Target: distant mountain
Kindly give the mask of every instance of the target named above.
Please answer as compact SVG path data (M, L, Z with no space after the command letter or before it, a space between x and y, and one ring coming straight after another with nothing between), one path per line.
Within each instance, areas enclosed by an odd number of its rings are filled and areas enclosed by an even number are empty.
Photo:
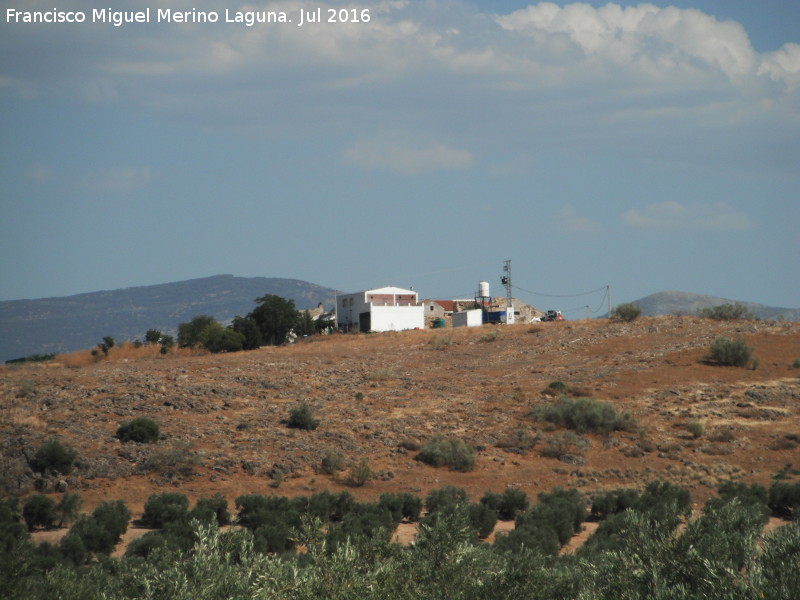
M653 294L632 302L641 307L644 315L652 316L657 315L696 315L698 309L715 307L724 304L732 304L738 301L716 297L684 292L668 291ZM754 303L744 302L738 302L748 308L751 313L757 318L765 320L777 320L800 321L800 309L772 307Z
M165 284L96 292L64 297L0 302L0 361L36 354L59 353L94 347L106 335L118 341L142 339L147 329L158 329L165 333L174 332L178 324L200 314L209 315L224 323L237 315L245 315L255 308L255 299L266 294L274 294L294 301L298 309L317 307L320 302L330 308L335 300L335 290L299 280L257 277L253 278L220 275L204 278Z

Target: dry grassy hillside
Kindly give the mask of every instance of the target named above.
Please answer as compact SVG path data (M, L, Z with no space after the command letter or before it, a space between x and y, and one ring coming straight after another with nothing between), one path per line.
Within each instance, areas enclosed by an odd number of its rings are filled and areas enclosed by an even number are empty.
M656 317L628 323L597 321L317 337L292 346L225 355L191 354L160 356L152 350L112 349L111 357L94 363L86 353L64 357L52 364L5 367L0 370L0 436L2 495L31 493L35 485L54 492L57 486L81 493L86 510L101 500L123 498L137 515L151 492L180 491L192 498L221 492L231 500L244 493L295 495L347 489L364 500L388 491L407 491L422 495L447 483L465 487L475 501L484 491L516 486L531 496L559 485L589 492L621 486L639 486L656 477L690 487L696 501L702 502L722 479L769 483L769 477L788 463L800 464L800 370L791 366L800 356L800 324L765 322L718 322L687 317ZM564 430L530 418L530 408L554 400L542 391L554 380L566 383L571 394L593 396L631 414L637 424L629 431L582 435L589 447L567 451L560 461L540 454ZM479 450L475 469L465 474L416 462L415 448L437 435L462 437ZM52 436L79 450L78 464L69 476L36 482L24 458ZM713 340L721 336L743 336L754 349L760 363L755 370L717 366L703 361ZM320 462L329 450L339 450L348 462L366 458L376 476L360 488L347 487L347 470L335 477L319 473ZM121 443L114 436L121 421L137 416L151 417L160 424L163 439L156 445ZM321 424L314 432L289 429L284 423L291 409L307 400ZM694 419L702 424L703 433L695 439L685 428Z

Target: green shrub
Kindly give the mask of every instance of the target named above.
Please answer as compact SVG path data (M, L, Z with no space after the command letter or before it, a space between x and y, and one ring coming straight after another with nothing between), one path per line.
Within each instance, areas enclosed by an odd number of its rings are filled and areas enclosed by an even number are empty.
M428 513L433 513L458 505L468 503L468 497L466 491L462 488L449 485L439 489L433 490L426 496L425 505Z
M47 528L52 527L55 521L56 515L55 509L56 505L54 501L47 496L42 494L38 494L32 496L27 499L23 507L22 515L30 531L38 527Z
M97 506L91 515L81 517L74 523L65 537L61 539L60 548L65 557L76 565L80 565L88 562L93 554L109 555L127 530L131 515L129 510L122 500L104 502Z
M116 436L123 442L151 443L155 443L159 440L160 432L158 424L153 420L146 417L137 417L131 420L121 423L116 432Z
M800 359L795 359L792 364L792 368L796 369L800 369Z
M219 526L224 526L230 524L231 520L231 516L228 510L228 501L221 493L217 493L212 497L204 497L198 499L195 506L189 514L189 519L195 518L203 522L211 522L215 523Z
M529 507L529 500L527 494L521 490L514 488L508 488L501 494L486 491L480 502L486 505L497 512L499 520L508 521L514 520L517 514L525 510Z
M165 446L160 444L145 458L140 467L144 472L162 472L171 477L178 476L191 476L194 472L194 468L202 462L202 454L192 450L193 443L189 442L178 441Z
M726 366L747 367L753 360L753 349L747 345L745 341L740 338L733 340L726 338L718 338L712 344L710 348L710 353L707 358L721 365Z
M768 490L763 486L755 483L748 485L741 482L725 481L718 488L718 497L709 499L706 503L704 511L735 501L740 503L762 516L765 522L770 513L768 504L769 498Z
M556 380L549 383L546 389L554 391L560 393L565 393L567 389L567 385L561 381Z
M329 529L326 540L329 551L333 552L348 539L353 541L360 540L378 540L382 543L388 543L396 524L389 510L379 504L372 503L358 504L354 510L348 513L341 522L332 524Z
M591 398L581 398L571 399L563 397L552 403L534 407L529 412L533 418L540 421L547 421L581 433L592 432L606 435L616 430L631 430L634 426L634 421L627 413L619 414L611 404L597 401Z
M325 474L333 475L344 468L344 456L337 450L328 450L323 458L321 462L320 471Z
M189 500L184 494L173 492L164 492L150 495L144 505L144 512L140 520L142 525L146 527L157 528L162 528L168 523L185 519L188 515Z
M34 472L45 473L49 471L56 471L62 474L68 474L72 469L74 463L77 457L77 451L69 447L62 445L57 439L52 439L38 448L30 462L30 467Z
M522 429L520 429L498 440L495 445L497 447L514 453L523 454L536 445L539 440L537 436L527 432Z
M420 498L409 493L404 492L402 493L384 493L380 495L378 504L390 511L395 522L399 522L404 519L413 522L418 520L421 512L423 503Z
M319 420L314 418L313 412L311 408L306 402L302 402L300 405L291 410L287 423L288 427L309 431L314 430L319 426Z
M369 459L363 458L360 461L352 466L349 473L348 480L349 485L356 487L360 487L366 484L373 477L373 473L368 460Z
M702 308L697 311L698 316L715 320L721 320L754 319L753 315L745 305L738 303L727 303L709 308Z
M416 459L426 464L438 467L446 466L456 471L467 472L474 468L476 460L476 450L461 439L453 438L436 437L422 447Z
M632 322L640 316L642 312L642 308L638 305L634 303L624 303L615 307L611 312L611 319L620 320L626 322Z
M223 327L216 321L207 325L200 333L198 338L203 347L213 353L234 352L241 351L245 345L245 336L241 333Z
M694 439L698 439L703 436L705 430L703 425L700 421L696 420L692 420L686 425L686 429Z
M631 489L619 489L614 491L605 493L593 498L591 508L591 515L596 518L604 518L638 506L640 498L640 494L637 490Z
M498 512L483 503L470 504L467 510L470 522L476 533L479 539L485 539L492 533L498 520Z
M774 516L794 520L800 513L800 482L791 483L780 481L774 481L769 489L768 496L768 505Z
M542 457L560 459L567 456L582 456L585 452L589 444L588 440L579 436L573 432L569 431L553 435L546 438L539 452Z
M61 498L55 509L56 516L59 518L59 527L64 525L66 523L74 522L78 515L82 502L80 495L76 493L66 493Z
M576 490L564 490L556 487L552 492L538 494L539 502L528 510L518 514L515 520L515 529L505 535L499 536L496 543L499 550L508 551L518 551L523 547L549 555L555 555L562 546L567 543L574 534L579 531L586 516L585 501Z

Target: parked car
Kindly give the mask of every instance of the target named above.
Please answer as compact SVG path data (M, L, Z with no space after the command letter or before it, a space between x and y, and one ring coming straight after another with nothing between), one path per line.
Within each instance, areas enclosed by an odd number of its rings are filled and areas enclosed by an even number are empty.
M544 321L559 321L564 320L561 311L553 310L548 310L541 320Z

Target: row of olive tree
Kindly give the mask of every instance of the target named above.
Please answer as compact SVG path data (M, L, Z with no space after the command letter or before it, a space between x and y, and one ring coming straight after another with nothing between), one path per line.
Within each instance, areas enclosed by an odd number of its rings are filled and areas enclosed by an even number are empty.
M297 310L293 300L288 300L276 295L268 294L256 299L257 307L244 317L237 315L230 326L225 328L212 317L205 315L196 316L189 323L180 323L178 327L178 343L180 347L202 346L212 352L230 352L255 349L264 345L280 345L286 343L291 331L300 336L311 335L328 326L328 322L314 321L308 312Z

